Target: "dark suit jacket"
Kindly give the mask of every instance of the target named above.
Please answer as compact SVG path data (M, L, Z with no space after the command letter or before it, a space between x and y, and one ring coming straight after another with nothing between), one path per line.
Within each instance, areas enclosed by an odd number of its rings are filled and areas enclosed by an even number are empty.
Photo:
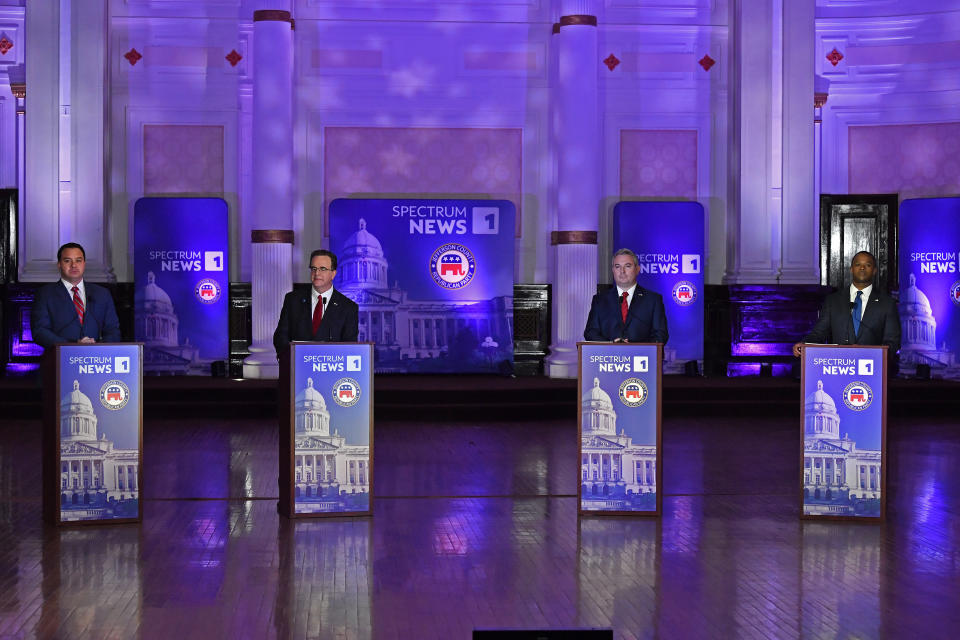
M118 318L111 294L107 289L89 282L83 282L86 299L84 321L81 325L70 294L61 281L42 286L38 291L31 310L31 329L34 341L45 348L49 347L57 343L76 342L85 337L90 337L99 342L117 342L121 340L121 335Z
M662 297L658 294L637 285L628 312L626 324L622 321L621 302L616 285L604 293L596 294L593 298L584 334L585 340L596 341L612 341L619 338L637 343L644 342L653 342L666 343L668 339L667 322Z
M861 321L859 334L855 334L852 316L852 308L849 297L849 285L827 296L821 309L820 316L812 330L803 338L803 342L830 344L888 345L891 357L900 349L901 326L896 304L893 299L883 293L874 285Z
M352 342L358 340L358 326L359 312L358 305L338 291L334 289L329 302L324 309L322 321L315 335L312 330L312 291L293 291L286 294L280 317L273 339L278 356L286 353L289 343L293 341Z

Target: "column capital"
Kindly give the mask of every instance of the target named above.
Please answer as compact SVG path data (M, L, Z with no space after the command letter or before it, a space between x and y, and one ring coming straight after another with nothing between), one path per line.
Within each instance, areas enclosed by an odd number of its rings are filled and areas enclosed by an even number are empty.
M582 244L590 244L597 245L598 232L589 230L577 230L573 231L551 231L551 245Z
M288 22L293 26L293 20L290 12L286 10L268 9L262 9L260 10L255 10L253 16L253 22L274 21Z
M598 23L596 15L575 14L571 15L561 16L557 25L557 31L564 26L592 26L596 27Z
M271 229L265 230L251 230L251 242L259 244L271 243L288 244L294 244L294 232L291 230Z

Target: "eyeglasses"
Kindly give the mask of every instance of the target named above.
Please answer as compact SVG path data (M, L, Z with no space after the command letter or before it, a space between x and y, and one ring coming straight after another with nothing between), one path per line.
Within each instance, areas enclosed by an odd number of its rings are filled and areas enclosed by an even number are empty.
M332 271L334 270L324 266L320 267L312 267L312 266L308 268L312 274L315 273L326 273Z

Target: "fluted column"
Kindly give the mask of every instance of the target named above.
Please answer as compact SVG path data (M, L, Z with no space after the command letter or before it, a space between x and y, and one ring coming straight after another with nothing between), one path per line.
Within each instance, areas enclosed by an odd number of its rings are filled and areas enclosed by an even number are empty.
M279 372L271 337L282 307L283 295L292 288L293 135L293 120L292 115L293 27L289 10L263 9L254 12L253 78L253 115L252 119L253 153L252 193L253 197L252 234L252 305L253 339L250 356L244 361L244 378L277 378Z
M250 348L251 354L244 360L243 371L244 378L277 378L279 374L277 356L272 340L282 306L284 296L292 287L292 251L294 235L292 230L257 230L252 232L252 308L253 340Z
M557 52L554 149L557 160L557 210L556 229L550 237L555 250L553 281L553 341L546 362L547 374L551 377L572 378L578 375L576 342L582 338L591 299L596 290L597 234L601 196L601 171L602 162L599 119L598 78L599 63L596 15L566 11L592 11L596 2L585 0L565 0L560 4L562 14L553 37Z

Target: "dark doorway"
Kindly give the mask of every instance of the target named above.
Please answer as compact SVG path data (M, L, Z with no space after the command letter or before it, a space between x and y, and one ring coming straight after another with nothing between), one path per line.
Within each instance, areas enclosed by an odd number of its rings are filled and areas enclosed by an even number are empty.
M883 291L888 293L899 289L897 267L897 224L898 194L837 195L821 194L820 199L820 261L821 283L838 289L849 284L849 269L853 256L860 251L870 251L877 259L876 285Z

